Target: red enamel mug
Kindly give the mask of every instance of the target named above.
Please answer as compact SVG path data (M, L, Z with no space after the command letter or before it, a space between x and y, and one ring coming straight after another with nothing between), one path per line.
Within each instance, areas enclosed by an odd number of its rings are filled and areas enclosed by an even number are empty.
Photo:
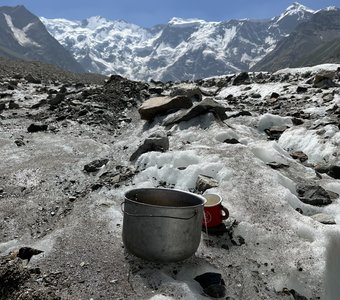
M204 206L204 214L203 223L202 225L208 227L206 228L214 227L221 224L223 220L225 220L229 217L229 213L228 209L224 207L221 203L222 203L222 199L219 195L215 194L206 194L202 196L205 197L207 201Z

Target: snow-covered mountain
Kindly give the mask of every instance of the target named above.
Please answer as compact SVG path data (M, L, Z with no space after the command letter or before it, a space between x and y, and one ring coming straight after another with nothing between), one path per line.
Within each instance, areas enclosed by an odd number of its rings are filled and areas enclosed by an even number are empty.
M298 3L294 3L285 10L280 16L267 20L252 20L248 19L219 22L209 22L202 20L173 18L166 24L158 25L148 29L122 21L110 21L100 17L92 17L82 21L71 21L63 19L48 19L40 17L48 30L62 45L74 55L77 60L87 71L108 74L117 74L134 79L179 80L200 78L240 71L248 70L274 48L279 40L288 35L298 24L308 20L315 12Z

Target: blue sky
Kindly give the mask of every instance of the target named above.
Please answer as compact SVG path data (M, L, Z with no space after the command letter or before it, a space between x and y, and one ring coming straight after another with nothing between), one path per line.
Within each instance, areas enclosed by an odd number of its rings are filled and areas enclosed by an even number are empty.
M1 6L8 6L23 5L36 15L48 18L65 18L75 20L81 20L91 16L99 15L111 20L122 19L135 24L146 27L150 27L157 24L165 23L173 17L190 18L198 18L210 21L218 21L245 18L251 18L258 19L267 18L278 15L294 1L278 0L164 0L68 0L0 0ZM324 8L328 6L335 6L340 7L340 0L302 0L298 2L310 8L315 9Z

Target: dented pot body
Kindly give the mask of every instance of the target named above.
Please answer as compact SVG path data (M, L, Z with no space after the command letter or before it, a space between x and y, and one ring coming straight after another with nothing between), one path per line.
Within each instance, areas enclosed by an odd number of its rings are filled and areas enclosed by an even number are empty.
M165 263L180 261L190 257L195 253L200 243L204 204L206 201L204 197L191 193L173 189L151 188L129 190L125 195L123 205L123 228L122 235L124 244L127 250L136 256L146 260Z

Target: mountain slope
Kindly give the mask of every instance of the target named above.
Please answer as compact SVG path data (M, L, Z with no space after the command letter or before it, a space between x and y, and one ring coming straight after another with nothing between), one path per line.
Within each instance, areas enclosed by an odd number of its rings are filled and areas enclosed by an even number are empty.
M106 74L118 74L129 78L138 79L176 80L195 79L245 70L249 70L255 63L259 61L276 46L277 42L289 34L298 24L312 17L313 11L295 2L285 10L280 16L267 20L233 20L222 22L208 22L196 19L186 19L174 18L166 24L156 26L150 29L146 29L123 21L110 21L100 17L94 17L81 21L71 21L63 19L51 19L41 18L47 29L62 45L72 53L79 63L88 71Z
M28 11L24 6L17 6L15 7L0 7L0 55L4 57L11 58L29 60L35 60L56 65L70 71L79 72L83 72L84 70L78 62L73 58L71 54L62 47L48 32L45 27L39 19Z
M275 49L264 58L264 59L254 66L253 70L261 70L272 71L287 67L311 66L316 64L328 62L340 62L340 49L339 45L340 37L340 9L334 9L316 12L310 20L300 25L287 37L280 41Z

